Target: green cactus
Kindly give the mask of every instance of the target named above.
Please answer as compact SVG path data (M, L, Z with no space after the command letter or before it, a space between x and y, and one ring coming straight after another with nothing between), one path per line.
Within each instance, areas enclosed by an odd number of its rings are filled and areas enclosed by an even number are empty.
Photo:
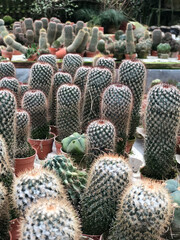
M44 54L40 56L37 61L40 62L48 63L52 66L53 70L54 75L58 70L58 66L56 61L56 57L54 55L50 54Z
M88 49L88 51L92 52L96 52L97 51L97 47L98 41L99 31L97 27L93 27L92 31L92 35L90 41Z
M37 202L39 199L46 198L46 199L55 198L66 199L66 197L63 186L61 183L59 178L53 173L46 169L34 169L25 172L19 175L15 180L13 184L13 198L16 205L19 210L21 215L25 215L24 214L28 208L30 208L32 204Z
M101 110L102 118L111 121L114 125L116 129L116 152L119 154L123 154L125 149L127 138L128 140L128 133L131 114L132 105L133 101L133 97L131 91L127 86L120 84L113 84L106 88L103 94L102 99Z
M162 185L151 181L146 181L142 182L140 182L132 185L123 195L116 215L116 219L111 230L109 234L108 240L141 240L139 239L148 240L154 240L161 239L160 237L166 230L169 224L172 217L172 207L170 199L168 193Z
M56 173L56 174L61 180L64 186L68 193L70 199L73 204L77 207L78 204L82 193L84 191L87 180L87 174L85 171L81 171L77 169L78 168L73 165L73 161L69 158L62 155L57 155L50 159L45 163L43 167L48 169Z
M28 91L29 89L29 87L27 83L24 83L20 85L20 89L19 94L20 106L21 104L24 93Z
M129 23L127 24L126 35L126 50L127 54L133 55L131 54L135 53L135 45L134 41L135 42L133 30L133 27L131 23Z
M29 30L26 31L26 34L27 44L30 45L34 43L34 32L33 31L29 29Z
M99 235L103 233L109 229L111 223L114 219L119 199L122 195L124 191L129 185L131 182L131 170L126 161L122 157L115 155L105 155L100 157L95 161L91 167L88 178L86 189L81 199L81 208L82 228L84 233L94 235L94 234Z
M80 30L83 29L84 25L84 22L82 21L77 21L76 23L75 32L76 36Z
M16 72L14 64L11 62L0 62L0 79L4 78L5 77L15 77L15 72Z
M162 83L163 82L159 79L156 79L151 82L151 87L152 87L158 84Z
M43 27L46 31L48 27L48 21L49 23L48 18L44 17L40 19L42 21Z
M32 18L25 18L24 23L23 21L24 24L25 30L27 33L27 30L31 30L34 31L33 22Z
M64 84L58 88L57 95L57 109L56 124L58 131L58 140L60 140L60 141L66 137L69 136L75 132L79 132L80 130L80 103L81 93L79 87L73 84Z
M87 82L84 97L84 102L82 114L82 119L83 123L82 127L84 131L85 130L89 122L95 119L100 118L100 109L101 95L105 89L107 87L111 84L112 80L112 75L109 69L103 69L95 67L96 68L94 68L90 70L87 78Z
M105 55L111 54L110 53L106 48L106 44L104 40L102 39L98 41L97 48L99 52Z
M49 52L49 46L47 36L46 30L42 28L40 31L39 40L39 50L40 54L48 54Z
M9 204L6 190L4 186L0 182L0 240L9 240L9 231L8 233L9 227L9 223L10 219L9 212Z
M36 90L30 90L25 93L22 100L22 108L26 111L27 111L30 116L31 126L30 133L30 137L33 139L45 139L49 137L49 128L47 120L47 100L45 95L42 91Z
M115 59L109 58L101 57L99 58L98 58L95 65L98 67L103 67L109 69L115 78L116 64L114 60Z
M55 22L49 22L47 30L47 37L49 45L51 46L52 44L55 40L56 35L57 27Z
M67 200L60 200L54 199L46 200L47 199L40 201L36 204L33 205L31 209L27 212L26 217L21 223L21 227L20 240L31 239L32 234L35 239L39 238L46 239L58 239L79 240L82 234L80 228L80 221L77 214L71 205Z
M53 73L53 69L51 65L48 63L41 62L37 62L33 64L31 68L30 75L28 83L29 85L29 89L33 89L40 90L45 94L47 98L49 98L51 89Z
M152 33L152 49L156 51L157 51L157 46L161 43L162 39L162 33L160 29L155 29Z
M34 27L35 41L37 44L39 41L40 31L43 27L43 24L41 20L35 20L34 23Z
M51 114L51 125L56 125L56 114L57 100L57 96L56 98L58 88L63 84L72 83L72 78L70 74L68 73L61 72L57 72L53 77L52 86L52 95L51 110L50 108Z
M159 179L168 179L174 177L176 170L175 152L176 142L176 135L178 130L180 115L180 91L176 87L166 84L159 84L151 88L148 95L148 103L146 109L146 119L145 117L146 124L146 128L145 151L144 155L146 166L142 169L142 173L147 176L152 178Z
M16 140L15 157L18 158L24 158L32 156L35 152L32 148L28 141L30 130L30 119L29 115L26 111L22 110L17 110L16 115Z
M58 48L64 45L65 39L65 32L63 27L62 31L61 36L55 40L52 44L52 47L57 48Z
M4 139L7 147L7 152L8 154L11 167L14 167L14 163L15 145L15 141L16 133L15 129L16 119L15 121L16 113L16 108L17 106L15 96L8 90L0 90L0 101L1 105L0 112L0 120L1 118L0 125L0 133Z
M82 29L81 29L76 36L74 40L71 45L68 46L66 50L67 50L67 53L75 53L76 51L81 45L84 39L84 37L86 33L86 31L85 31Z
M19 51L24 54L27 52L27 47L26 47L21 44L17 42L9 35L8 34L5 38L4 36L4 40L5 44L18 51Z
M86 30L82 43L81 41L81 44L76 50L77 53L82 53L86 50L86 46L89 38L89 34Z
M73 40L74 40L74 36L72 26L70 25L66 25L64 28L64 29L65 45L64 43L65 47L67 47L72 44Z
M8 30L7 29L4 24L4 20L2 19L0 19L0 34L2 38L3 38L9 34Z
M68 54L63 58L62 67L62 71L69 73L73 78L75 74L77 69L83 65L83 59L80 55L76 54Z
M57 39L61 36L64 25L65 24L59 23L57 23L57 27L55 39Z
M129 132L129 139L134 139L134 136L136 131L136 127L138 126L140 118L140 110L142 99L145 84L146 78L146 70L145 66L141 61L137 60L132 60L134 61L128 60L124 60L121 64L118 71L119 71L119 77L118 82L125 85L129 87L132 92L133 96L133 105L132 110L130 127Z

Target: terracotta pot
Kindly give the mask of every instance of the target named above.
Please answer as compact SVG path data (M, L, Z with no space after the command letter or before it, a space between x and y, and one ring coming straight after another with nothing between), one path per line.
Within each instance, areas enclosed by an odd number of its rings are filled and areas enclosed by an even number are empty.
M55 134L51 133L51 138L43 140L37 139L33 139L29 138L28 141L31 145L32 147L36 149L38 157L40 160L44 160L47 156L52 150L52 146L54 139L54 135Z
M52 132L56 137L58 135L58 131L56 126L52 125L50 125L50 132Z
M171 52L170 57L171 58L178 58L179 52Z
M20 173L26 170L30 170L34 168L34 163L36 155L37 154L35 148L34 151L35 152L32 156L24 158L15 158L15 174L18 178L19 173Z
M89 235L83 234L83 236L86 236L92 238L94 240L100 240L100 237L102 236L98 235Z
M16 219L14 219L10 221L10 231L12 238L10 239L15 240L19 240L19 229L20 225L19 227L20 219L18 218Z
M129 140L126 142L126 146L125 151L126 153L130 153L133 145L135 141L135 139L131 139L133 140Z
M22 55L22 53L20 51L14 50L13 51L13 55Z
M158 56L158 55L157 51L152 50L151 52L151 56Z
M37 54L35 54L33 55L26 60L28 61L36 61L37 59Z
M131 55L129 54L125 54L125 59L132 60L132 59L136 59L137 55L136 53L132 54Z
M57 49L57 48L50 47L48 48L50 52L52 55L56 55Z
M180 53L178 56L178 60L180 60Z
M63 58L67 53L67 52L66 48L63 48L59 49L56 53L56 57L59 59L63 59Z
M86 57L92 57L96 56L99 52L98 51L94 52L86 51Z
M104 34L104 27L98 27L99 31L103 32Z
M2 57L7 58L9 58L11 61L13 53L14 52L9 52L5 50L1 49L1 53Z
M10 240L12 240L12 235L10 231L9 234Z
M64 154L64 155L66 154L65 152L65 154L64 153L62 150L62 146L61 142L57 141L57 138L59 137L55 137L55 143L56 149L56 153L59 154Z

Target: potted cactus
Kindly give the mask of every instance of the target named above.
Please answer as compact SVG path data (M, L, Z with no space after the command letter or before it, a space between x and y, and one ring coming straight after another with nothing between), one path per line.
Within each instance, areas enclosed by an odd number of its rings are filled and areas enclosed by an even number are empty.
M171 49L170 45L167 43L160 43L157 47L158 57L164 59L165 59L169 58L169 54Z
M136 52L135 46L135 42L133 30L133 25L130 23L127 24L126 35L126 53L125 55L126 59L135 59L136 57L136 55L135 50Z
M146 59L148 55L150 52L152 45L152 43L150 39L145 40L141 41L140 42L136 44L136 51L138 55L138 58L145 59Z

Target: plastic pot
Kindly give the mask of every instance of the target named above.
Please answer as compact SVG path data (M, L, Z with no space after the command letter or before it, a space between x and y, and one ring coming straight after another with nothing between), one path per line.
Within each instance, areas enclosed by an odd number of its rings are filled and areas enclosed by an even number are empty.
M15 240L19 240L19 230L20 224L19 226L20 222L20 220L21 219L17 218L10 221L10 235L11 233L10 237L12 237L9 239Z
M63 59L63 58L67 53L67 52L66 48L63 48L59 49L56 53L56 57L59 59Z

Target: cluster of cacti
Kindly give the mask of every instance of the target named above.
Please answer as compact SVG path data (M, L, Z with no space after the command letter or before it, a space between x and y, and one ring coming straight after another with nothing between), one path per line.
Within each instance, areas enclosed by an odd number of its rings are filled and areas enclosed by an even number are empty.
M149 90L148 99L146 111L146 117L145 122L146 128L145 151L144 156L146 165L143 171L142 170L143 174L149 177L157 179L163 179L172 178L176 171L175 149L176 145L176 136L178 129L180 117L180 91L175 87L164 83L156 85Z
M130 89L126 86L122 84L113 84L108 87L105 90L103 94L102 99L101 110L102 118L111 121L114 125L116 129L116 152L119 153L123 154L125 149L126 142L128 138L128 133L131 114L133 99L133 97Z
M89 122L90 122L95 119L100 118L100 109L101 95L105 89L107 87L111 84L112 80L112 74L109 69L104 69L96 67L90 70L87 78L87 82L85 90L84 101L82 113L83 125L82 124L83 130L85 130Z
M81 205L82 227L84 233L94 235L99 235L109 230L111 222L114 220L117 207L119 199L122 197L123 192L131 182L131 172L130 168L125 160L121 157L114 155L105 155L98 158L92 166L88 177L87 186L85 191L82 196Z
M128 240L148 240L152 239L155 240L159 239L163 232L164 233L166 229L169 224L173 214L171 201L168 193L163 186L158 183L155 183L151 181L146 181L134 184L124 193L120 203L119 208L116 215L116 219L110 232L107 240L121 240L119 239Z
M31 207L32 204L37 202L39 199L46 198L46 199L55 198L63 199L66 198L65 192L60 180L55 174L51 172L46 169L32 169L34 170L27 171L19 175L15 180L13 184L13 198L15 203L21 214L24 214L27 209Z
M130 127L129 134L129 139L133 139L136 131L136 127L138 126L140 118L140 110L142 99L145 84L146 78L146 70L145 66L141 61L137 60L132 60L134 61L128 60L124 60L121 64L118 71L119 71L119 77L118 82L125 85L129 87L132 93L133 97L133 105L132 110Z
M73 78L75 74L77 69L83 65L83 60L81 56L77 54L68 54L63 58L62 67L62 71L69 73Z
M11 62L0 62L0 79L4 78L5 77L15 77L15 67L13 63Z
M30 117L30 125L31 123L30 132L30 137L33 139L45 139L49 137L49 128L47 120L47 100L45 95L42 91L36 90L28 90L24 95L22 101L22 108L26 111L27 111Z
M56 57L54 55L50 54L44 54L40 56L37 61L40 62L42 62L47 63L51 65L53 69L53 73L55 74L58 70L58 66L56 61Z
M45 163L43 167L53 171L61 178L62 183L67 191L71 201L75 206L77 206L80 199L80 197L85 188L85 187L87 180L87 174L85 171L81 171L77 169L78 168L73 165L73 161L68 157L63 156L65 155L57 155L50 159Z
M20 240L25 240L30 239L33 237L37 239L54 239L80 240L81 234L80 225L80 221L77 214L73 208L66 199L61 200L52 199L50 200L40 201L36 204L34 204L30 210L26 213L26 217L21 223Z
M57 109L56 124L58 131L58 139L61 140L75 132L79 132L80 130L80 105L81 93L79 87L74 84L62 84L64 85L60 86L57 92Z

